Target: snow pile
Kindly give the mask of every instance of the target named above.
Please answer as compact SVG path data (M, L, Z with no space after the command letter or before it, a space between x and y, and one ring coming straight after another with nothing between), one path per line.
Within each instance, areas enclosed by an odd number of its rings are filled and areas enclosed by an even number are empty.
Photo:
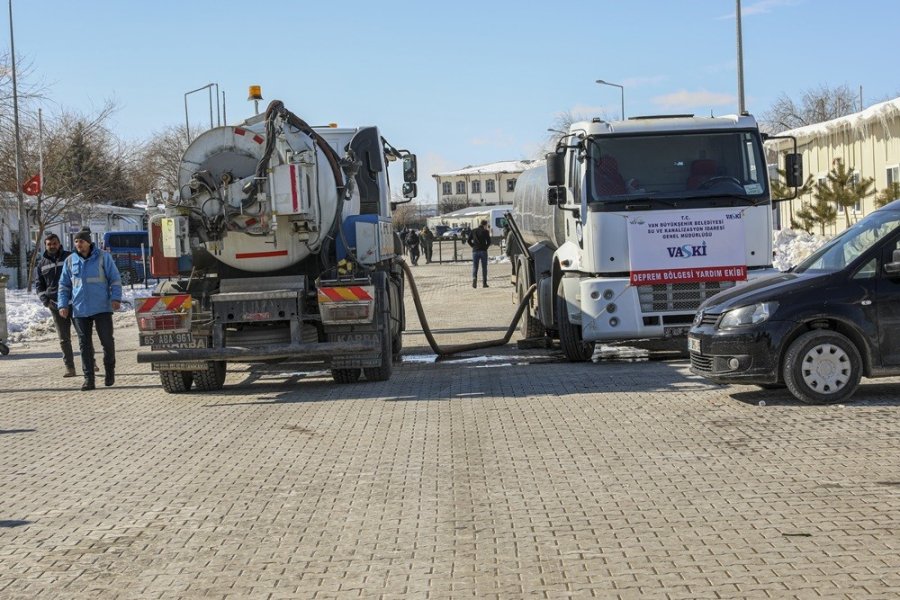
M799 263L826 242L829 238L799 230L785 229L774 231L774 253L773 264L779 271L785 271Z

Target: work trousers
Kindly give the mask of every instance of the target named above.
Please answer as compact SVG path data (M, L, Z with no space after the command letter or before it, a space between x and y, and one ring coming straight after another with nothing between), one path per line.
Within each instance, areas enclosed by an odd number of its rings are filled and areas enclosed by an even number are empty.
M67 368L74 368L74 362L73 349L71 341L71 330L72 322L70 317L63 318L56 309L50 308L59 340L64 359L64 363Z
M83 372L86 379L93 380L94 376L94 364L93 329L95 325L103 350L103 357L104 367L107 374L114 373L116 361L115 356L115 347L113 331L112 313L100 313L87 317L74 317L73 321L79 337L79 345Z
M487 250L473 250L473 259L472 276L473 280L477 280L478 268L480 262L482 269L482 279L485 284L487 281Z

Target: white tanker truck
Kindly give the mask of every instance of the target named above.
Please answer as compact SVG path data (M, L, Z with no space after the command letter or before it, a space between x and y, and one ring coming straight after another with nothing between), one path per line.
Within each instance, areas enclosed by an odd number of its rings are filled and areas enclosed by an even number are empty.
M376 127L344 128L312 127L274 100L263 114L240 125L214 128L197 137L184 152L179 173L179 192L163 213L150 217L152 275L165 278L149 297L134 302L142 346L151 347L138 353L137 362L151 364L166 391L213 390L223 387L227 363L269 361L277 359L322 360L329 364L335 382L355 382L363 375L371 382L390 378L393 358L399 354L405 321L403 273L398 263L399 241L393 229L387 162L402 159L405 198L415 197L416 156L387 144Z
M616 122L593 121L574 123L544 163L523 173L517 181L512 214L517 241L512 254L514 300L520 303L533 283L538 286L519 325L524 338L558 337L563 351L570 361L587 361L593 354L595 343L645 339L645 347L675 347L686 351L684 337L702 301L738 282L772 272L772 205L761 136L755 120L749 115L706 118L682 115L667 117L642 117ZM796 187L803 174L798 155L787 155L788 185Z

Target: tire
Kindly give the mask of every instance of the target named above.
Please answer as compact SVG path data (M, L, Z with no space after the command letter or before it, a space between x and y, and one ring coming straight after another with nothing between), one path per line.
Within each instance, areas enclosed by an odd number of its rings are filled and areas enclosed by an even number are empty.
M381 289L378 295L380 296L379 306L381 342L381 358L379 367L367 367L363 369L366 379L371 382L389 380L392 374L393 354L392 346L393 338L391 331L391 315L388 284L386 277L378 280Z
M572 324L569 320L564 293L563 281L560 281L557 292L556 315L561 348L567 359L571 362L585 362L591 359L594 351L594 342L583 342L580 326Z
M137 282L137 278L136 274L134 270L130 268L125 268L120 271L120 280L123 287L132 285Z
M830 404L844 401L850 398L857 388L861 379L862 363L860 353L854 344L845 336L832 330L818 329L803 334L792 343L786 352L783 367L783 379L790 392L800 401L812 404Z
M193 379L193 373L190 371L159 371L161 385L166 392L172 394L189 392Z
M535 317L532 307L533 295L521 316L519 324L519 331L524 339L535 338L542 338L545 334L545 329L540 320ZM527 292L527 279L525 275L526 264L520 264L516 280L516 296L520 305Z
M223 361L208 361L206 370L200 371L193 371L192 374L195 387L198 391L217 391L223 388L226 375L226 363Z
M332 368L331 371L332 377L335 382L341 384L347 384L356 383L359 379L361 375L361 368Z

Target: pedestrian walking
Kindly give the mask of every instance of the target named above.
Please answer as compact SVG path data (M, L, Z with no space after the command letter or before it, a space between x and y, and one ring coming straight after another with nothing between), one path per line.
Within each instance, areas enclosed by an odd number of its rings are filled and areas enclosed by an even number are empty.
M432 262L433 248L433 244L435 236L428 226L424 226L420 235L422 248L424 253L427 264Z
M490 232L488 229L488 221L482 220L479 226L472 231L467 239L467 244L473 248L473 260L472 274L473 280L472 287L477 289L478 269L480 262L482 269L482 279L484 288L489 287L487 281L487 251L492 242Z
M95 325L102 346L105 376L104 383L106 387L114 385L116 363L112 313L121 307L122 288L119 272L110 254L95 247L91 240L89 231L83 230L75 235L75 251L66 258L59 281L58 292L59 315L65 318L72 317L79 340L84 381L81 390L85 391L95 389L94 368L95 364L92 336Z
M65 369L63 377L72 377L76 375L71 337L71 319L60 315L58 304L58 287L65 260L72 252L63 249L59 238L56 234L51 232L46 235L44 242L45 250L35 267L34 279L35 283L35 289L42 304L50 310L52 316L62 352Z
M406 237L406 243L411 261L413 265L417 265L420 254L420 247L419 249L420 240L419 236L415 229L410 229Z

